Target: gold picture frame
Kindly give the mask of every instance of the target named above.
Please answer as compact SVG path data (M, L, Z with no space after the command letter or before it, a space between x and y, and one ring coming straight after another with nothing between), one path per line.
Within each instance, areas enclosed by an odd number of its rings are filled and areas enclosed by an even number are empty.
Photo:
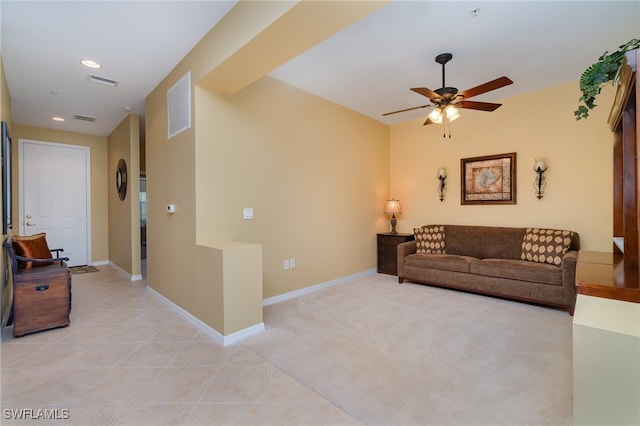
M486 156L461 159L461 205L492 204L516 204L516 153L510 153Z

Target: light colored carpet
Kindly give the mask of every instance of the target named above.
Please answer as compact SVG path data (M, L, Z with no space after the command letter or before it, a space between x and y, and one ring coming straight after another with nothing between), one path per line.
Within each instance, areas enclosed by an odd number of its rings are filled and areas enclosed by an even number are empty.
M572 425L572 319L566 312L515 302L414 284L398 284L395 276L377 274L287 301L265 307L265 332L244 339L241 343L366 424L383 425Z

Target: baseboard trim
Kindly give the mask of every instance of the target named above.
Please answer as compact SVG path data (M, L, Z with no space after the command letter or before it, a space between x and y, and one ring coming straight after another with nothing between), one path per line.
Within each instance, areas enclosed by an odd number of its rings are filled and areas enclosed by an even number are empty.
M263 306L266 306L292 299L337 285L343 284L353 280L377 274L377 269L371 269L354 274L342 277L337 279L314 285L287 293L280 295L271 297L263 300Z
M187 311L170 300L149 286L146 286L146 291L156 297L168 307L180 315L218 343L225 347L237 342L239 340L250 335L265 331L265 326L263 322L227 335L222 334Z
M125 275L128 276L130 281L138 281L143 279L142 275L140 274L133 275L129 273L112 262L108 262L107 264L120 272Z

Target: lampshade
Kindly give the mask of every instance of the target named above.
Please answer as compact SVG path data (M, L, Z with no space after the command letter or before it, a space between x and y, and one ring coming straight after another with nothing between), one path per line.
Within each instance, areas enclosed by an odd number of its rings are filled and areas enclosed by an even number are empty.
M387 201L385 211L386 214L390 214L401 213L400 204L399 200L392 199Z
M445 109L445 114L447 118L448 121L453 121L458 118L459 118L460 115L457 108L453 105L448 105Z
M441 124L443 119L442 110L438 107L437 106L428 116L432 123Z

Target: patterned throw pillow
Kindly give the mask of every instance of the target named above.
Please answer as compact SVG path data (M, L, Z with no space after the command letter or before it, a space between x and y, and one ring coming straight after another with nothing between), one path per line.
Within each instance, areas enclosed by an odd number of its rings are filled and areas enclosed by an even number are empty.
M541 263L546 263L559 266L561 264L563 255L569 250L574 232L571 231L533 228L527 228L523 239L521 259Z
M12 236L12 244L15 254L22 257L26 257L36 259L51 259L52 257L46 239L46 233L41 233L28 236ZM18 263L20 268L29 269L33 267L42 266L53 264L48 262L39 263L20 261Z
M445 228L441 225L435 225L433 226L424 226L420 228L414 228L414 234L417 245L417 253L426 254L426 253L437 254L445 254Z

